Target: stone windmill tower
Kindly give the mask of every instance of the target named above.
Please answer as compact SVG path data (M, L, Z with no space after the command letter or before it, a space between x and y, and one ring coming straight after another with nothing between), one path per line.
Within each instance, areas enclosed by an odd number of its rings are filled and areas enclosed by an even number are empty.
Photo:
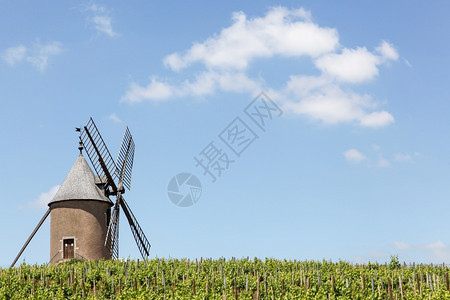
M11 266L15 264L31 240L47 217L51 214L50 229L50 263L56 263L69 259L96 260L102 258L118 258L118 242L120 207L124 212L141 254L144 258L148 257L151 246L137 220L122 195L125 191L124 185L130 189L134 150L135 146L128 128L126 128L117 160L113 160L95 124L91 118L85 127L76 129L80 134L80 153L64 181L52 201L48 204L49 208L19 252ZM83 149L87 155L97 175L95 175L83 155ZM108 197L115 196L117 201L113 202Z
M106 197L103 189L103 183L97 179L97 182L93 173L81 152L52 201L48 204L51 211L50 228L50 262L56 262L65 259L77 258L80 259L90 259L111 258L110 249L104 242L106 238L113 203L110 199Z

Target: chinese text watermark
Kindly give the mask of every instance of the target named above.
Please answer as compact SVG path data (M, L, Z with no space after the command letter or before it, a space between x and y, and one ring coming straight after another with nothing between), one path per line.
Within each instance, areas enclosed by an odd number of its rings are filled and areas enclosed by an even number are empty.
M276 118L280 117L283 113L279 106L273 101L262 91L255 99L244 108L243 113L238 114L218 135L218 139L213 139L194 157L195 167L200 170L202 176L206 177L214 183L235 163L239 160L242 154L259 138L258 134L266 132L268 124ZM172 178L168 186L168 194L171 201L177 206L186 207L195 204L200 198L202 189L200 181L198 178L190 173L180 173ZM185 185L184 193L182 190L183 185Z

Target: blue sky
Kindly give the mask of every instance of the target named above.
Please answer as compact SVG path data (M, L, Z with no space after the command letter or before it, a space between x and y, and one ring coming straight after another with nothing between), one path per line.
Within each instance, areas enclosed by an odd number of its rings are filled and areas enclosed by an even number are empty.
M152 244L151 257L268 257L298 259L341 259L356 262L385 261L398 253L400 260L420 262L450 262L449 211L450 147L448 132L450 46L447 37L449 4L445 1L378 1L374 2L338 1L204 1L186 2L142 1L124 2L3 1L0 10L0 86L2 106L0 113L2 162L0 176L3 185L0 218L0 266L8 266L45 211L47 203L57 191L78 155L76 127L82 126L93 117L114 157L118 151L125 126L129 126L136 145L132 189L124 195ZM196 204L184 209L169 201L167 186L172 177L183 172L193 173L202 183L202 195ZM237 116L259 136L238 156L225 145L219 136ZM193 160L212 142L233 161L213 182ZM262 90L283 113L273 115L262 131L243 111ZM49 224L47 220L19 261L46 263L49 258ZM121 222L120 253L123 257L140 258L127 223Z

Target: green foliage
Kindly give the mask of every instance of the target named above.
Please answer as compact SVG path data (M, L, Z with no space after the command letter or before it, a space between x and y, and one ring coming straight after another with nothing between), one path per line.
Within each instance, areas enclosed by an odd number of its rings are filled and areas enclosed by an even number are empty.
M400 268L400 263L398 259L398 255L391 255L391 259L389 264L389 268L392 270Z
M392 256L389 264L368 263L367 265L354 265L346 262L278 260L267 258L263 260L256 258L252 260L246 259L217 260L207 259L194 260L182 259L156 259L141 261L102 260L89 262L74 260L56 265L29 265L23 264L14 268L0 269L0 299L191 299L371 299L449 299L448 267L444 266L422 265L413 266L401 265L398 260L398 256Z

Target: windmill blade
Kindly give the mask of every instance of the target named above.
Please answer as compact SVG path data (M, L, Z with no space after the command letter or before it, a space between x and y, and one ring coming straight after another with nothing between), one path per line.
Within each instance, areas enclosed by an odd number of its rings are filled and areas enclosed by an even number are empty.
M114 211L113 209L112 217L108 226L107 233L105 241L105 246L106 246L110 249L110 253L112 258L118 258L119 254L119 224L120 208L119 201L117 200L114 206Z
M32 239L43 223L50 213L50 207L41 219L36 227L27 240L23 246L14 260L10 267L12 268L20 257Z
M119 256L119 220L120 212L119 205L115 213L116 214L115 217L113 225L112 235L111 252L111 257L114 258L118 258Z
M130 190L133 161L134 157L135 145L128 127L127 126L122 140L121 147L116 161L117 171L117 176L119 180L119 186L124 185Z
M92 118L91 117L86 126L82 130L80 135L80 139L91 162L98 176L106 179L106 187L111 187L114 194L117 190L117 187L115 181L117 178L117 169L114 161L111 155Z
M138 223L137 220L131 211L128 205L125 201L125 200L121 195L120 197L120 203L123 210L127 218L132 232L140 252L143 258L146 259L149 255L150 248L151 246L144 233L142 229Z

